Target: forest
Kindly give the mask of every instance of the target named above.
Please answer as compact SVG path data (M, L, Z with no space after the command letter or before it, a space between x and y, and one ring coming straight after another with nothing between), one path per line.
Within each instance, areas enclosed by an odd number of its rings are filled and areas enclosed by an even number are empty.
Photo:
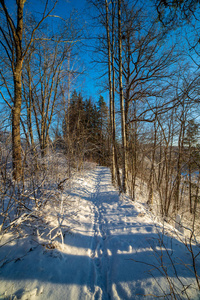
M0 229L2 237L12 231L20 235L19 228L32 218L33 211L44 209L56 194L61 192L74 176L92 165L110 168L112 183L120 195L128 195L134 204L142 194L147 209L161 220L189 233L190 239L188 246L193 258L193 266L197 284L200 291L200 281L195 261L198 256L193 254L192 239L198 239L200 231L200 183L199 100L200 18L199 0L88 0L83 2L80 9L72 9L74 1L54 0L36 1L20 0L12 1L0 0L0 161ZM88 90L87 76L92 87L95 81L95 87ZM69 7L69 11L64 13L61 6Z

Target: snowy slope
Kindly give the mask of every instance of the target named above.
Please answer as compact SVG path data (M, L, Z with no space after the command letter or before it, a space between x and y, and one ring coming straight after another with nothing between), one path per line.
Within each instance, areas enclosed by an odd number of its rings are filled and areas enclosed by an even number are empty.
M111 178L109 170L103 167L98 167L73 181L69 190L65 190L63 194L45 208L41 215L45 215L46 232L42 235L43 222L29 225L36 229L28 232L23 238L15 239L12 234L8 234L1 240L1 244L13 239L14 240L0 248L0 299L74 299L152 299L159 296L163 299L200 299L193 270L191 266L192 260L184 244L174 237L170 226L163 229L162 225L154 222L150 215L138 202L133 203L127 196L119 195L111 184ZM56 228L60 230L60 237L53 237ZM194 252L200 251L198 247L194 245ZM187 294L181 292L185 287ZM200 268L200 261L196 266Z

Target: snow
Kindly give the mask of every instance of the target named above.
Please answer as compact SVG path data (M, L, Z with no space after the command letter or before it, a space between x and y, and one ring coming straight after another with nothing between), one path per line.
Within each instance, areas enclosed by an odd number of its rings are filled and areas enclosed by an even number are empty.
M183 229L181 220L182 219L181 215L178 214L176 217L175 228L182 233L184 233L184 227Z
M0 299L73 299L104 299L154 299L156 295L166 299L176 299L170 296L174 294L179 299L187 299L186 294L180 292L187 286L186 291L189 299L200 299L193 269L191 255L182 241L184 237L171 226L157 222L155 217L150 213L142 203L132 201L125 195L119 195L118 191L112 186L110 171L104 167L96 167L96 168L79 175L59 194L41 210L35 213L35 217L30 223L26 223L20 232L8 232L1 238L0 253ZM193 244L193 250L196 255L200 250L199 245ZM200 267L199 259L196 266Z

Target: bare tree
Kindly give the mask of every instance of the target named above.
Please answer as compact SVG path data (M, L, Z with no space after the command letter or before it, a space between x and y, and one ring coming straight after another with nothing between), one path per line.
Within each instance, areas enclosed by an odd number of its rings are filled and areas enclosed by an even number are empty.
M1 0L0 2L2 10L1 14L3 18L3 26L0 26L1 38L1 47L8 59L12 71L14 87L13 93L12 114L12 141L13 163L13 178L18 181L21 179L22 173L21 143L20 134L20 118L21 114L22 94L22 70L24 59L34 39L35 33L45 19L48 17L55 7L57 1L54 2L52 7L48 9L49 0L46 1L44 11L39 21L36 25L32 30L27 44L24 48L24 39L23 35L24 31L24 26L23 22L24 16L24 5L27 0L16 0L16 14L13 18L12 12L8 10L5 1Z
M27 108L28 126L30 135L32 138L31 117L31 113L33 113L41 151L42 157L44 157L47 149L49 138L49 132L53 117L55 108L61 94L61 82L64 81L64 74L67 75L64 71L64 61L67 60L69 50L69 46L66 44L61 44L60 41L52 42L54 41L40 41L40 44L37 44L35 52L32 58L32 68L30 68L30 64L25 65L27 86L25 84L25 96Z
M123 91L122 72L122 34L121 15L121 0L118 0L118 51L119 71L119 82L120 96L120 100L121 120L121 124L122 144L122 190L125 194L127 186L127 153L126 144L127 144L126 140L125 121L126 123L125 116L124 98Z
M117 184L120 190L121 188L121 182L119 172L118 159L117 155L116 142L116 137L115 112L115 76L114 55L114 35L115 25L114 21L115 15L115 9L113 1L112 0L111 6L112 4L111 24L111 28L110 30L109 21L109 13L108 4L107 0L105 0L106 14L106 22L105 22L107 37L108 62L108 71L109 85L110 111L110 127L111 131L112 147L112 180L114 184L115 182L115 178L117 178ZM111 38L112 35L112 40Z

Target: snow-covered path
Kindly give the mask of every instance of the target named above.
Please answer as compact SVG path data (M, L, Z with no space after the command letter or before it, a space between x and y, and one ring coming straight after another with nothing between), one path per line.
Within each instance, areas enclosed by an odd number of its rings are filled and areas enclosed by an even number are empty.
M103 167L98 167L90 171L86 175L75 180L70 191L70 195L78 205L79 212L77 220L72 231L65 235L63 243L58 241L54 249L48 249L41 245L36 245L30 237L15 244L6 248L4 252L8 253L16 249L15 253L21 252L21 259L14 259L0 269L0 293L3 299L28 299L69 299L73 300L80 299L106 300L111 299L154 299L154 296L163 296L163 299L173 299L168 294L172 285L174 284L174 291L179 295L177 299L186 299L179 288L183 289L180 284L180 279L185 286L195 281L195 275L188 269L191 259L185 252L185 246L177 240L171 237L170 227L163 232L161 225L154 223L150 216L140 204L131 202L128 197L120 195L111 184L111 178L109 170ZM195 289L187 292L190 299L199 299ZM68 208L64 198L63 209L67 213ZM176 270L170 265L173 260ZM6 298L6 295L14 298ZM159 266L163 264L164 269Z
M139 264L133 262L134 254L139 252L140 248L147 247L147 252L150 247L148 240L148 235L154 232L155 228L151 220L143 220L144 214L136 210L129 199L123 201L118 192L112 187L109 170L104 168L99 168L95 171L93 192L91 198L91 204L92 228L91 251L90 255L91 259L90 263L91 267L89 285L92 292L91 299L133 299L140 296L144 296L146 289L141 287L144 285L145 269L143 264L141 272ZM150 280L151 290L152 293L152 280Z

